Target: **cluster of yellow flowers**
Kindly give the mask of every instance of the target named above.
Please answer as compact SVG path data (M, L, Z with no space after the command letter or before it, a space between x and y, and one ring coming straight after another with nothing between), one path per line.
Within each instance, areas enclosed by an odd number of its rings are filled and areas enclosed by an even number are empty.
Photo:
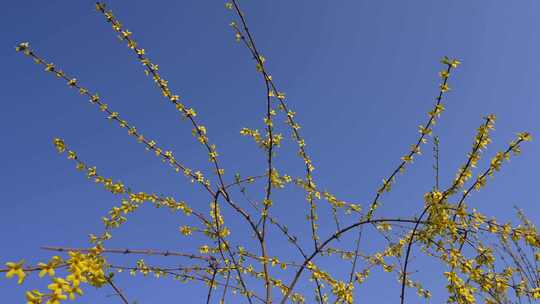
M6 274L8 278L15 276L19 278L17 283L22 284L28 272L35 272L39 271L39 277L50 276L51 282L48 286L48 292L41 292L37 290L26 291L26 299L28 304L59 304L66 299L73 300L78 296L82 296L83 292L80 287L82 282L95 287L100 287L106 283L109 278L106 272L107 268L107 264L105 260L101 255L100 248L96 246L92 251L87 254L76 252L68 252L69 258L65 260L58 256L53 256L48 263L39 263L34 267L25 267L23 261L17 263L11 262L6 263L8 270ZM57 269L64 269L67 273L66 277L57 276Z
M113 207L109 212L109 216L102 218L106 229L117 228L127 220L125 215L133 212L144 202L151 202L156 208L166 207L173 211L181 210L186 215L192 214L192 209L183 201L177 202L173 197L161 197L155 194L148 194L144 192L133 193L127 190L123 183L119 182L113 182L111 178L107 178L98 174L95 167L90 167L81 160L74 151L68 149L63 139L55 138L53 142L58 152L64 154L67 150L68 159L76 161L76 169L87 171L88 178L93 178L96 183L103 184L104 188L113 194L128 194L126 198L122 199L121 207Z
M343 301L348 304L353 304L353 294L354 286L351 282L347 283L339 280L334 280L328 272L322 270L310 261L306 267L311 273L312 278L319 280L322 282L326 282L331 288L332 293L336 296L336 301Z
M91 167L87 166L84 162L82 162L74 151L68 149L64 141L59 138L54 138L53 142L56 148L59 153L65 153L67 150L67 155L68 159L75 161L77 170L83 170L87 172L87 177L93 179L96 183L101 184L105 187L104 188L114 194L122 194L126 192L125 186L120 182L113 182L112 178L107 178L102 176L97 173L96 167Z

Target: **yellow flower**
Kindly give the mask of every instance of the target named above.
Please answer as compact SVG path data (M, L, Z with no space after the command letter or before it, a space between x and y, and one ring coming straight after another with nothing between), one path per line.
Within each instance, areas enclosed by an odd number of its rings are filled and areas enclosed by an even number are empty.
M459 60L455 59L453 59L450 63L450 64L452 68L456 68L462 63Z
M16 50L17 52L24 51L29 49L29 44L28 42L24 42L17 45Z
M100 98L99 95L95 94L96 95L92 95L91 98L91 102L94 103L98 102Z
M54 64L50 63L46 64L45 72L46 71L50 72L54 71Z
M64 152L66 148L65 144L63 140L59 138L55 138L53 141L54 144L56 148L59 153L63 153Z
M42 299L44 294L36 290L32 290L34 291L27 291L26 294L27 304L40 304L42 303Z
M68 151L68 159L72 160L77 158L77 156L75 152L73 151Z
M195 117L196 115L196 113L194 109L191 108L185 111L185 116L188 117Z
M532 139L532 137L530 133L526 132L521 132L523 133L518 133L518 136L519 140L526 141L531 141Z
M199 248L199 252L202 254L206 254L209 253L209 247L210 246L204 245Z
M55 294L61 295L64 291L65 290L69 287L69 283L67 283L67 281L61 278L53 278L53 283L52 283L48 285L48 289L49 289ZM65 300L65 295L64 298Z
M441 84L440 87L440 91L444 93L444 92L448 92L450 89L448 85L449 84L443 83L445 84Z
M123 32L122 30L122 36L125 38L129 38L127 37L131 36L132 32L131 32L128 30L124 30Z
M186 236L188 236L192 234L192 229L188 226L184 226L180 227L180 232Z
M66 293L67 291L70 300L74 300L76 294L80 296L84 294L83 293L79 286L71 286L67 289Z
M11 279L14 275L18 276L18 284L22 284L26 276L26 274L23 269L24 260L22 260L17 263L11 262L9 262L5 264L8 268L8 272L6 273L6 277Z
M540 288L535 288L531 290L532 294L534 299L540 299Z
M441 71L440 73L439 71L439 76L444 79L448 78L449 76L449 72L447 71Z
M53 293L49 298L46 304L60 304L61 302L61 300L66 300L67 298L67 296L65 294L61 293Z
M39 266L41 270L39 273L39 277L44 277L42 276L48 275L52 277L55 275L55 266L50 264L40 263L37 265Z
M86 278L84 277L83 276L80 271L73 271L73 272L65 278L69 281L70 281L73 287L78 286L79 286L81 282L87 282Z

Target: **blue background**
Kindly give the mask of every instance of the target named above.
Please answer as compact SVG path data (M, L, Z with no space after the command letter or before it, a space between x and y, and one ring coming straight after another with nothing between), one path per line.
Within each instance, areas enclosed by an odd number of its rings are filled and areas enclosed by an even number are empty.
M389 174L417 137L417 126L425 121L437 91L441 56L457 57L464 63L452 76L446 109L434 132L441 137L441 185L448 185L470 149L476 128L482 123L482 117L492 112L498 116L493 142L480 169L521 130L540 135L540 85L538 1L283 1L246 1L241 2L261 52L267 59L267 67L295 111L316 168L316 184L345 200L367 204L383 178ZM28 40L38 53L78 79L80 83L101 95L111 108L133 123L146 136L175 151L176 157L191 167L210 172L206 154L191 136L191 127L167 103L130 52L117 38L91 1L4 1L0 21L0 56L3 67L0 120L1 194L0 217L1 263L25 258L30 264L45 260L52 255L39 249L42 245L87 246L87 234L101 231L100 217L120 200L96 186L53 149L52 138L61 137L88 163L96 166L101 174L119 179L137 190L173 195L204 211L210 202L197 187L168 168L105 118L88 101L14 50L16 44ZM264 86L246 49L236 42L228 25L234 18L221 1L181 1L110 1L109 6L160 69L172 89L196 109L220 155L230 181L233 173L262 174L266 158L249 139L239 137L241 127L261 128L266 105ZM540 140L524 145L522 155L511 160L482 193L475 193L468 204L501 221L516 220L513 205L520 206L535 224L540 220L538 181ZM150 248L189 251L203 242L182 237L176 228L194 220L146 206L114 234L111 247ZM426 144L423 155L399 179L392 192L384 197L381 214L415 215L422 206L422 195L433 186L431 147ZM201 303L206 294L205 287L149 278L132 281L125 274L117 280L130 299L145 303L162 303L171 299L184 303ZM290 187L276 195L275 212L297 233L303 244L310 245L308 225L303 222L307 210L302 192ZM400 287L394 275L376 273L357 293L357 303L397 303ZM440 303L445 295L443 269L429 259L414 259L411 270L421 270L412 278L427 281L426 286L434 292L433 303ZM0 280L0 293L4 303L22 303L25 289L44 288L47 283L32 276L21 289L14 280ZM276 160L279 171L299 175L303 169L290 142L279 150ZM96 292L89 288L79 303L118 303L107 288ZM299 258L282 237L275 233L270 254ZM226 219L234 231L247 230L243 222L228 211ZM157 265L174 265L185 262L178 259L149 259ZM328 214L321 218L322 232L331 232L332 221ZM376 249L376 240L365 245L366 253ZM335 261L322 261L323 265L341 269ZM252 198L262 199L255 185ZM412 302L418 302L412 290L407 292Z

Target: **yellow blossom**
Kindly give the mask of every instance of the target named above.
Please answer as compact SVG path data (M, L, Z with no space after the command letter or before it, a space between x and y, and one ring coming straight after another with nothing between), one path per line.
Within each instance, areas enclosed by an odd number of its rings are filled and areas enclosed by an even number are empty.
M22 260L16 263L14 262L9 262L5 264L8 268L6 275L7 278L12 278L13 276L17 276L18 278L17 284L22 284L26 276L26 274L23 268L24 261Z

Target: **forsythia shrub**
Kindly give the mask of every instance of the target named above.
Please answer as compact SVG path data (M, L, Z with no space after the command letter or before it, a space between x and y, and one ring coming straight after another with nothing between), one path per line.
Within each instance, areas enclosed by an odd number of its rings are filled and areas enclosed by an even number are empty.
M173 90L132 34L103 3L97 3L96 8L141 64L162 95L183 118L202 147L214 169L212 175L205 175L199 170L190 168L112 109L104 98L69 73L41 56L26 42L18 44L16 50L30 58L98 108L106 118L123 129L146 149L209 195L211 202L208 209L171 197L135 190L101 173L97 168L87 163L59 137L53 140L55 149L75 163L75 168L120 199L120 204L112 207L103 219L103 232L90 235L90 246L86 248L46 247L60 254L36 265L28 265L23 261L6 263L0 271L20 284L31 274L48 278L49 284L41 290L27 290L26 301L30 304L57 304L82 297L87 286L102 287L110 285L123 303L129 303L127 293L116 286L113 274L123 272L164 277L190 282L202 282L208 286L208 293L200 296L208 303L213 300L222 303L253 302L272 303L354 303L354 288L368 279L371 270L378 268L395 276L401 285L400 295L401 303L405 302L407 288L413 288L421 298L430 298L431 294L419 281L414 281L408 267L415 247L422 248L418 253L432 257L444 265L441 275L447 279L448 303L508 303L514 300L534 302L540 299L540 275L538 265L540 258L540 237L534 225L519 211L520 224L500 223L464 203L473 192L481 190L511 157L520 153L521 144L531 140L530 133L522 132L490 160L486 168L475 174L481 158L490 143L490 135L496 120L495 115L487 115L478 129L467 157L448 187L437 186L425 193L423 208L418 217L383 217L377 215L381 197L391 190L398 176L409 167L432 135L433 127L443 112L446 93L450 92L450 78L461 63L458 59L442 58L438 94L425 122L418 129L418 137L401 159L399 164L375 191L373 200L364 205L344 201L317 185L313 175L314 167L293 111L268 70L237 0L232 0L224 5L234 14L236 21L230 24L235 37L252 55L257 72L262 76L266 90L267 110L264 117L264 130L245 128L240 130L240 135L253 139L267 159L264 175L255 176L228 175L220 163L218 149L210 140L207 129L200 121L196 111ZM199 226L181 225L177 232L186 237L203 236L207 244L183 252L142 249L114 249L107 246L115 229L123 225L144 203L197 218ZM304 192L313 248L302 247L290 229L281 223L279 215L272 212L274 190L294 186ZM304 176L292 176L278 171L272 162L277 149L285 137L275 129L278 115L282 115L304 166ZM106 257L114 254L128 254L184 257L193 264L174 269L150 265L142 258L133 266L112 265ZM358 234L355 244L346 249L334 242L343 236L371 227L385 239L386 245L373 254L363 254L358 246L362 233ZM294 261L288 256L276 256L269 250L268 237L270 224L282 234L286 242L303 257ZM245 222L253 237L237 239L222 215L225 208L229 209ZM262 199L247 206L239 203L231 189L235 188L245 195L247 187L256 182L264 183ZM319 204L329 204L336 225L335 232L328 235L319 234ZM350 275L336 277L317 263L322 255L351 265ZM302 278L312 282L314 293L309 296L295 289ZM258 251L246 250L248 242L255 242ZM343 225L342 216L354 217L352 223ZM438 138L434 136L435 156L438 159Z

